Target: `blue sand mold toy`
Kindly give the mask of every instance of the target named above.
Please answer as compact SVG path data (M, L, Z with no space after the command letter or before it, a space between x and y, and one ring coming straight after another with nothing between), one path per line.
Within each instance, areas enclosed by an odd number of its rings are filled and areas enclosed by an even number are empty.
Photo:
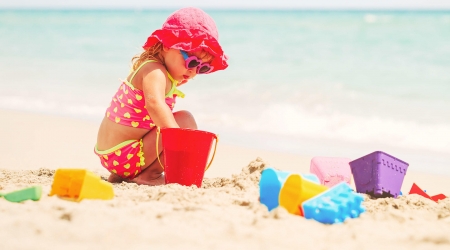
M268 207L269 211L279 206L279 194L282 186L289 175L294 173L284 171L280 171L270 167L263 170L259 184L260 188L260 202ZM312 174L301 174L302 177L316 183L320 183L320 181L316 175Z
M322 223L329 224L344 222L347 218L357 218L361 213L365 212L365 208L362 206L363 196L354 192L348 184L343 182L328 190L304 202L302 205L304 217L308 219L313 219Z
M283 184L289 175L289 172L281 171L276 170L272 168L267 168L262 171L260 182L260 202L267 206L268 210L270 211L275 208L278 207L279 203L278 199L281 188Z

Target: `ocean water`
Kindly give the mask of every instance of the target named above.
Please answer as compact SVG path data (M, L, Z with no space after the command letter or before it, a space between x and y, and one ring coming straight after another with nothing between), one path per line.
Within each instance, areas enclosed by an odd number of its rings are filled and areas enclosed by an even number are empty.
M427 172L450 174L450 11L268 11L206 10L214 18L219 30L219 41L229 58L229 69L212 74L199 76L179 89L186 93L186 99L178 99L176 110L186 109L191 111L196 118L200 129L218 133L223 142L236 145L315 156L328 156L357 158L377 150L384 151L410 163L410 168ZM141 47L153 30L160 27L172 10L0 10L0 108L67 116L100 122L112 96L129 71L132 57L141 52Z

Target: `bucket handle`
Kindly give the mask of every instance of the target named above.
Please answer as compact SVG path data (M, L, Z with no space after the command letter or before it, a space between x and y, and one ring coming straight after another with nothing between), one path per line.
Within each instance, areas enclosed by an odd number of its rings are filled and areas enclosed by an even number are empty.
M158 161L163 169L164 169L164 167L160 160L158 146L160 130L160 127L157 127L156 136L156 153ZM216 140L213 154L211 159L205 170L205 173L207 169L208 170L213 161L215 155L218 142L219 138L218 139L218 135L214 134L215 140Z

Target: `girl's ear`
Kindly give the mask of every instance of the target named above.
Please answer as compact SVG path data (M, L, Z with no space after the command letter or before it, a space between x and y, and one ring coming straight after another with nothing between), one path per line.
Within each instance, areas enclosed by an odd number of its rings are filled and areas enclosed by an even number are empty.
M170 48L165 46L164 44L163 46L163 50L166 52L170 50Z

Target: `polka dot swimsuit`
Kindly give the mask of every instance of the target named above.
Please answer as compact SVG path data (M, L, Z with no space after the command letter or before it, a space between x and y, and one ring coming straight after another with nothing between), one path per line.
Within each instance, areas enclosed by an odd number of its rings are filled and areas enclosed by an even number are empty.
M156 61L149 60L142 63L138 69L133 74L129 81L124 81L120 86L115 95L114 95L110 104L106 111L106 117L115 122L122 125L139 128L151 129L155 126L145 106L144 94L142 90L136 88L130 83L139 69L147 63ZM166 94L165 101L171 110L173 110L177 95L184 99L184 94L176 88L177 83L168 72L168 76L172 84L172 89Z

